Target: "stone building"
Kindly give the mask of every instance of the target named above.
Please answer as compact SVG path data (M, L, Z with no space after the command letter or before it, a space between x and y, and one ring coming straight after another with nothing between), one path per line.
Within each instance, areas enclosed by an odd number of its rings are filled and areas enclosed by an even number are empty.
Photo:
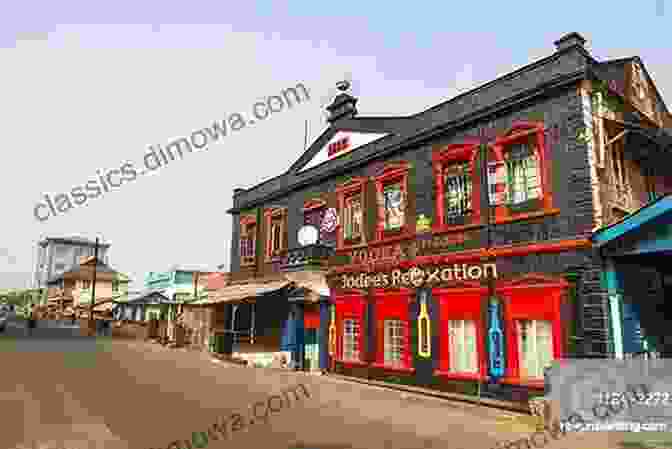
M295 366L305 368L308 342L317 341L319 368L355 376L514 399L542 390L544 369L552 360L571 356L614 357L618 314L614 315L603 275L603 261L590 240L594 231L630 214L672 188L672 177L663 171L672 161L662 128L672 128L672 117L639 57L600 62L590 55L581 35L572 32L555 42L555 53L415 115L404 117L359 117L355 99L348 91L347 82L329 107L329 126L285 172L250 189L234 189L231 281L247 287L246 294L230 297L240 316L238 323L276 337L280 348L292 350ZM303 295L288 275L311 273L326 276L329 288L316 295ZM267 285L262 281L284 275L285 281Z

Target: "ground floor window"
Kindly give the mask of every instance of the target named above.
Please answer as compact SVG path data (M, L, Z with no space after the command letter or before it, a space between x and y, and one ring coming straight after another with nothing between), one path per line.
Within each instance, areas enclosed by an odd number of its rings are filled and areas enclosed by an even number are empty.
M476 323L472 320L449 320L449 371L457 373L477 373L478 369L478 360L476 330Z
M543 371L545 367L550 366L553 359L552 342L552 329L550 321L528 320L516 320L517 327L520 368L520 377L524 378L543 379L544 375Z
M343 324L343 360L348 361L359 361L360 355L359 341L360 333L360 324L358 319L350 318L348 319L344 319Z
M388 319L384 321L384 361L385 365L396 366L402 366L403 364L404 340L405 342L404 327L405 327L403 321L398 319Z

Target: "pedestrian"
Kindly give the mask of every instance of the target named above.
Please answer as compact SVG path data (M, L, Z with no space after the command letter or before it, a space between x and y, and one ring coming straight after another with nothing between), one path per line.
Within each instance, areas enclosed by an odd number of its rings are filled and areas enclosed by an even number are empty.
M28 319L28 334L31 335L36 326L36 318L34 308L31 306Z

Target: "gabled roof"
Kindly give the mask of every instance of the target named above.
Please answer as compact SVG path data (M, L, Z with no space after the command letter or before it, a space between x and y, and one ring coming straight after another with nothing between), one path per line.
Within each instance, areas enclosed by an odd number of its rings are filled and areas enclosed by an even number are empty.
M672 215L672 192L657 199L609 226L604 227L598 230L592 235L591 240L599 247L603 246L614 240L618 239L642 226L667 214Z
M127 301L119 302L125 304L157 304L164 303L169 304L178 303L170 299L164 294L163 290L153 290L149 289L151 290L146 290L139 293L134 296Z
M55 282L70 276L68 275L72 275L76 276L84 273L88 274L93 272L90 270L85 271L81 268L84 266L87 268L92 267L93 257L92 257L83 264L78 265L63 273L53 276L47 280L47 283ZM119 273L110 267L102 261L98 260L98 264L96 266L96 270L97 274L101 274L105 273L110 274L114 274Z

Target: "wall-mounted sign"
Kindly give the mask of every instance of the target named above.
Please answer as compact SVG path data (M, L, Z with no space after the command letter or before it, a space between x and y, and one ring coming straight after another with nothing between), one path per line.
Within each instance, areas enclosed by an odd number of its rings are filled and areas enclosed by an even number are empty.
M491 298L488 305L489 319L488 339L489 369L489 375L494 379L501 378L504 374L505 361L504 356L504 344L503 340L504 336L501 326L500 317L500 302L495 298Z
M420 311L418 317L418 353L420 357L427 358L431 357L431 321L428 313L427 298L428 291L424 288L420 293Z
M398 242L393 244L363 249L353 250L348 254L351 258L353 264L374 262L380 260L406 260L414 258L420 255L438 253L442 251L458 250L462 250L467 242L473 239L472 235L465 232L460 233L448 234L432 236L430 239L421 239Z
M339 153L348 150L351 144L349 136L346 136L341 139L337 141L330 144L327 148L328 156L330 158Z
M442 267L422 268L414 267L407 271L396 269L388 273L367 274L363 273L356 275L341 275L342 289L365 289L371 287L380 288L402 286L413 286L418 287L427 284L465 280L480 280L484 278L498 278L496 264L488 263L479 265L455 264L451 267Z
M388 135L384 133L362 133L343 131L338 131L313 157L307 164L302 167L299 171L303 171L314 167L330 160L336 158Z
M304 225L299 229L297 238L300 245L305 246L314 244L318 241L319 233L318 229L314 226L310 225Z
M325 213L320 226L322 231L326 233L330 233L334 232L338 224L338 214L335 208L328 208Z

